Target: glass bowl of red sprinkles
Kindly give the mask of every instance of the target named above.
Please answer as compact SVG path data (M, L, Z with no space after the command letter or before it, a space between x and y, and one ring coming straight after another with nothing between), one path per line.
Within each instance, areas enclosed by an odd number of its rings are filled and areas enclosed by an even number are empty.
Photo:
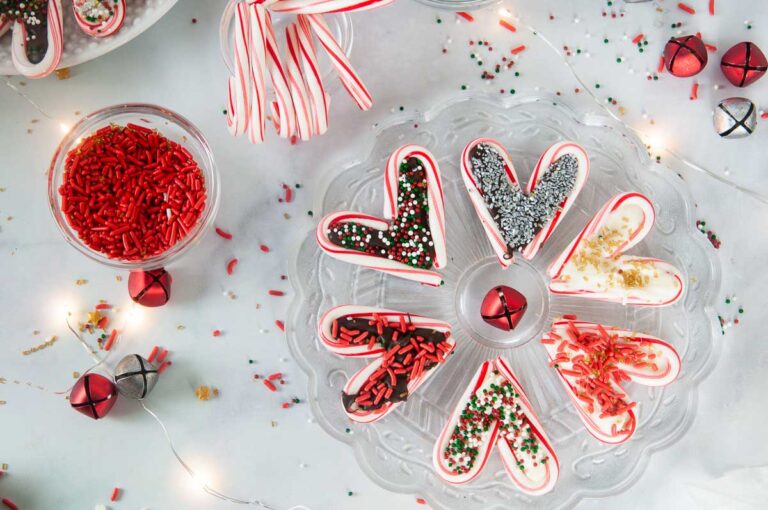
M211 224L218 206L219 178L211 149L202 134L189 120L166 108L148 104L120 104L99 110L83 118L63 139L54 154L48 174L48 195L52 214L66 240L89 258L110 266L126 269L150 269L164 266L179 256L197 241Z

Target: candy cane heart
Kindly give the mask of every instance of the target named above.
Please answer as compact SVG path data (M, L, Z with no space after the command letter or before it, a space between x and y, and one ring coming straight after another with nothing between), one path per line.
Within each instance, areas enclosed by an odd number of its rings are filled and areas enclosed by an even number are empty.
M414 145L406 145L395 151L387 162L385 174L384 219L366 214L348 211L335 212L327 215L318 224L316 236L320 248L329 255L340 260L433 286L439 286L442 281L442 276L431 268L443 268L447 262L445 232L444 200L440 175L436 160L425 148Z
M26 23L18 20L13 23L12 48L12 59L14 66L21 74L30 78L39 78L47 76L54 71L60 62L63 51L63 33L61 0L48 0L45 23L36 26L31 31Z
M330 351L346 357L375 358L372 362L351 376L342 391L342 403L346 414L351 420L361 423L370 423L380 419L392 411L412 394L442 365L455 346L449 323L403 312L355 305L341 305L328 310L321 318L318 325L318 332L321 343Z
M73 9L75 18L78 25L85 33L93 37L102 38L112 35L118 31L122 26L124 22L126 14L126 5L125 0L100 0L96 3L91 0L73 0Z
M553 293L636 305L665 306L678 301L684 293L684 277L676 267L660 259L626 255L627 251L643 240L653 227L655 219L655 211L649 199L640 193L629 192L617 195L607 202L581 232L551 265L548 270L551 281L549 287Z
M675 380L681 369L680 359L674 348L666 342L652 336L623 330L616 327L581 321L561 319L554 322L552 330L543 336L542 342L557 373L586 428L594 437L603 442L613 444L623 443L634 434L637 424L635 412L636 403L630 399L621 386L626 380L649 386L664 386Z
M511 158L499 141L488 138L480 138L470 142L463 151L461 159L462 177L472 203L501 265L506 268L514 262L514 252L520 249L524 258L531 260L552 234L574 202L586 182L589 172L589 160L585 150L576 143L567 141L554 144L542 154L524 190L517 176Z
M459 484L467 483L478 476L485 466L495 445L508 476L522 492L532 495L540 495L551 491L559 477L559 465L557 457L529 400L504 357L485 361L479 368L457 405L435 444L433 460L438 475L450 483Z

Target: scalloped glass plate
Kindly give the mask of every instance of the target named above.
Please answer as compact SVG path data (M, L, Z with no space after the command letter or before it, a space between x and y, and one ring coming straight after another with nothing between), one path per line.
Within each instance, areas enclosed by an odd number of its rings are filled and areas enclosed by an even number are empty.
M74 66L96 58L114 50L132 40L150 27L164 15L176 4L177 0L127 0L126 5L126 18L122 28L112 36L103 38L95 38L88 35L78 27L73 13L71 0L62 1L63 17L64 49L58 69ZM0 38L0 74L9 75L15 75L19 74L13 65L11 57L11 33L9 32L4 36Z
M308 396L317 421L333 436L353 447L361 468L384 488L424 496L433 508L494 509L524 508L547 509L571 507L584 497L606 496L623 490L641 474L651 452L678 439L687 429L695 413L697 384L710 370L718 327L711 306L719 286L719 263L692 221L693 202L682 182L671 170L650 160L640 140L605 117L580 114L552 97L531 97L504 101L465 96L432 109L418 119L407 119L377 131L371 152L337 169L330 169L315 210L318 214L343 209L379 214L383 207L383 167L389 152L408 142L428 147L438 160L444 184L448 258L443 287L431 288L332 259L321 252L311 231L303 243L290 273L298 294L288 322L288 340L294 356L309 376ZM481 360L501 354L505 354L534 404L561 462L560 479L552 493L531 498L515 490L494 453L480 476L465 486L449 486L435 474L431 459L433 443ZM684 365L678 380L663 389L627 384L626 390L638 403L639 422L635 435L623 445L605 445L588 435L557 378L538 339L554 317L572 312L581 318L656 335L676 346ZM536 258L501 271L459 175L459 156L466 142L479 136L497 138L509 150L520 178L526 181L540 154L553 143L567 138L586 148L592 165L589 180L562 223ZM346 379L366 361L342 358L325 350L315 334L318 316L331 306L348 303L385 307L450 321L457 343L456 352L406 403L382 420L372 425L350 424L343 411L339 396ZM684 299L669 307L637 307L551 295L546 290L545 268L607 200L620 191L637 190L651 198L658 214L655 228L632 252L667 259L685 272L689 287ZM504 283L520 288L528 297L529 309L512 337L502 341L477 324L478 300L491 286Z

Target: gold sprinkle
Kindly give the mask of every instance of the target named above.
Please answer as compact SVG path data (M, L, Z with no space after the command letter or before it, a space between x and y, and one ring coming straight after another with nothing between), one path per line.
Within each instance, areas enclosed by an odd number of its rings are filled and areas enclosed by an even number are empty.
M272 422L271 420L271 427L273 428L277 427L277 422L273 420Z
M219 393L218 389L203 385L201 385L196 388L195 393L196 397L201 401L207 401L214 397L218 397Z
M620 273L622 277L622 285L626 288L637 288L644 287L649 282L649 278L647 275L643 275L639 269L627 269L629 270L624 270Z
M291 217L289 213L284 213L283 215L284 219L289 220Z
M56 76L58 80L65 80L70 78L71 74L70 68L60 68L55 71Z
M115 278L117 282L122 282L123 278L121 275L117 275Z
M85 279L78 279L74 282L77 286L81 286L87 284L89 280Z
M186 329L186 327L185 326L180 324L181 325L177 325L177 330L182 331Z
M255 308L257 309L261 309L261 305L260 303L256 303Z
M7 402L3 400L0 400L0 405L5 405Z
M58 336L51 336L48 340L38 345L26 350L22 351L22 355L26 356L47 348L51 346L58 341Z
M79 378L81 374L78 372L77 371L73 371L72 374L73 379L77 379Z

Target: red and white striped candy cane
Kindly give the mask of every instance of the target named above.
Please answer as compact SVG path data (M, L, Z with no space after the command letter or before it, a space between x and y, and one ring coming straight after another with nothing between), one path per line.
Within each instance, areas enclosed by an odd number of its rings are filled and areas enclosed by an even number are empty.
M248 128L249 138L252 143L264 142L265 131L266 81L266 41L265 37L267 12L262 5L254 3L249 5L250 32L249 37L249 51L251 74L251 79L253 87L253 92L251 104L250 120Z
M390 4L395 0L276 0L269 5L269 9L275 12L281 12L299 14L324 14L362 11L385 6Z
M286 72L281 60L271 19L271 14L266 12L266 30L265 34L266 46L267 66L271 79L272 86L275 94L275 101L271 103L273 121L280 137L291 138L296 132L296 122L295 111L292 100Z
M227 119L232 121L228 125L231 134L236 136L243 134L247 131L250 114L251 102L251 79L249 48L250 27L248 6L245 2L236 3L235 20L234 53L234 78L233 85L230 89L230 106L235 109Z
M313 127L312 110L309 101L309 95L304 81L304 77L300 66L299 55L298 28L295 23L290 23L285 30L288 50L286 66L288 73L288 80L291 94L296 114L297 130L297 134L300 139L305 141L310 139L313 133Z
M47 26L46 35L48 43L45 54L40 62L32 63L27 54L27 33L26 24L19 20L13 21L12 46L11 58L15 68L23 75L30 78L41 78L47 76L55 70L61 60L64 45L61 0L48 0L47 7Z
M372 105L372 97L360 78L354 70L344 52L334 37L323 17L317 14L310 14L305 17L309 22L323 47L324 47L337 71L341 82L362 110L368 110Z
M311 27L305 16L299 14L298 19L299 55L302 67L312 109L314 124L314 133L318 135L324 134L327 130L328 126L328 114L329 98L325 91L320 74L317 59L316 51L312 37Z

